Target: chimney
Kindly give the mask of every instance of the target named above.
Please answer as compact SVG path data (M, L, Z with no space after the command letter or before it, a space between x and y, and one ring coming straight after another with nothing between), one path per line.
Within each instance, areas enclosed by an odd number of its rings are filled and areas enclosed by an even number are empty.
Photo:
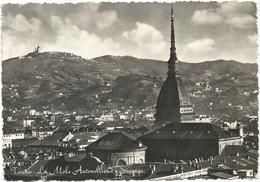
M152 170L153 172L151 173L154 173L156 169L156 166L154 164Z
M174 169L176 170L174 171L178 171L178 165L175 165Z
M166 164L167 163L165 158L164 160L164 164Z
M192 165L192 161L189 161L189 165Z
M138 142L139 147L140 147L144 146L142 145L142 141L140 139Z
M152 175L155 171L156 167L155 165L151 165L150 163L149 167L151 170Z
M239 156L239 152L238 153L237 151L236 156Z
M222 128L226 131L228 131L228 127L226 123L225 122L222 124Z
M200 162L202 162L202 158L200 156L199 161Z
M241 124L239 124L241 123L237 124L237 128L239 131L239 135L242 139L244 135L243 131L243 128Z
M184 166L180 166L180 172L183 173L184 172L183 167Z

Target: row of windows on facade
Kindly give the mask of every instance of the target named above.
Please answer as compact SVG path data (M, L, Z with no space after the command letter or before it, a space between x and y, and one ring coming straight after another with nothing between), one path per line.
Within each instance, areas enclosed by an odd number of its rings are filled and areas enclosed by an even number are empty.
M190 134L194 134L192 133L197 131L196 130L192 131L193 130L189 131ZM174 130L171 132L174 134L177 132ZM212 132L208 130L207 133L208 134L210 134ZM160 133L162 131L156 131L156 134Z
M8 134L4 135L5 138L8 137L23 136L24 134L23 133L20 133L16 134Z
M182 108L181 107L180 112L193 112L193 108Z

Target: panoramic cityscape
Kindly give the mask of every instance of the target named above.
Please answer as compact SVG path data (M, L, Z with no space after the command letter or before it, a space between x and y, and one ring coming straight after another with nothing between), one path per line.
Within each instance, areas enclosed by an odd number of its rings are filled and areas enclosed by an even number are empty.
M2 36L3 42L2 65L3 167L5 180L86 180L90 179L107 180L165 180L188 179L254 179L258 172L258 85L256 57L251 53L256 51L256 4L252 2L207 2L178 2L176 3L127 3L39 4L26 4L22 5L8 4L2 6L3 15ZM213 45L209 38L188 44L189 54L184 49L180 39L189 31L193 38L201 33L193 33L197 26L204 26L210 24L203 31L203 35L212 33L221 42L215 26L222 27L220 31L226 34L225 26L233 33L229 38L242 39L228 43L234 50L221 46ZM113 47L116 36L110 32L118 32L116 23L129 28L118 37L118 43L122 45L130 39L140 41L125 48ZM151 26L153 20L165 29L165 34ZM87 41L99 40L98 33L104 36L102 41L98 41L90 47ZM184 19L193 29L181 30ZM136 30L127 25L132 19L136 19ZM77 21L83 21L90 26L76 26ZM242 47L244 35L250 46ZM85 32L90 27L98 29L95 33ZM86 48L87 59L85 54L80 52L81 45ZM26 47L26 41L35 43L33 47ZM17 51L9 50L16 46L12 41L17 41ZM244 26L239 20L247 18ZM143 22L145 17L150 25ZM142 45L140 50L133 47ZM216 55L224 58L214 59ZM50 21L43 19L50 16ZM72 45L65 48L70 41ZM218 49L219 54L212 53ZM106 34L112 38L104 38ZM224 25L218 25L225 20ZM234 44L241 45L241 49ZM58 31L54 33L51 28ZM253 25L248 25L249 20ZM237 48L241 53L236 53ZM207 44L202 46L206 40Z

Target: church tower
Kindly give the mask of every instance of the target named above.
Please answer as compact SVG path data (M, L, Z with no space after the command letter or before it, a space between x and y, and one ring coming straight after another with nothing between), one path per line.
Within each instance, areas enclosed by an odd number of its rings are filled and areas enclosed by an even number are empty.
M158 97L156 109L155 120L155 127L159 127L165 124L170 123L180 122L180 102L178 90L177 79L178 74L176 74L176 62L178 61L176 51L175 42L174 25L173 8L171 8L171 38L170 57L168 63L168 76L162 87Z

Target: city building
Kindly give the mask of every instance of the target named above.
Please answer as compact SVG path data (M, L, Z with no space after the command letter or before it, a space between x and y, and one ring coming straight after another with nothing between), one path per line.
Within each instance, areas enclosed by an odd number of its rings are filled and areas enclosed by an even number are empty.
M119 131L112 131L114 132L110 132L96 141L89 145L85 148L87 152L91 152L92 153L103 161L106 165L111 166L122 166L137 163L144 163L145 161L145 152L147 148L147 147L125 132Z
M62 140L62 145L66 147L74 147L79 149L80 150L84 150L84 148L88 146L90 144L96 141L101 137L105 135L105 133L101 131L89 132L84 131L82 132L72 132L74 133L69 132L69 134L63 139Z
M4 131L3 136L3 147L4 149L8 148L12 148L13 142L13 140L19 139L23 139L25 138L24 131L20 130L18 131Z
M32 127L32 137L36 137L40 140L41 140L49 136L53 135L53 134L58 128L53 127L55 126L49 126L49 123L45 122L41 123L36 123L36 125Z
M226 131L220 129L216 126L212 124L208 123L173 123L165 126L161 128L146 134L141 137L142 141L148 148L146 152L146 160L151 162L168 160L172 161L179 160L191 160L197 158L202 157L206 158L212 156L217 156L226 145L231 144L231 141L235 144L236 140L229 139L238 137L240 140L239 133Z
M161 89L158 99L156 109L156 116L154 131L149 132L140 138L143 144L147 146L146 157L146 161L152 162L168 160L172 161L179 160L191 160L202 157L205 158L216 156L221 153L225 146L230 145L242 145L243 141L243 133L240 127L231 130L225 130L213 124L206 122L196 122L194 115L193 108L186 91L184 85L176 68L177 58L175 45L174 28L173 11L171 8L171 45L170 58L168 62L168 76Z
M174 26L173 10L171 10L171 40L170 57L168 63L168 76L166 80L163 84L159 94L156 107L155 122L155 127L159 127L166 123L172 123L190 120L194 121L195 115L192 102L191 102L189 94L185 86L183 81L180 76L179 63L176 53L175 41Z
M95 170L99 167L101 167L103 163L101 160L96 157L95 157L90 153L86 153L88 154L79 154L72 157L62 157L55 159L49 160L47 164L43 167L49 172L50 172L54 173L57 168L57 167L63 170L67 170L65 169L68 168L68 170L75 171L81 167L82 167L82 170L87 170L85 169L91 170Z
M35 119L24 119L23 122L23 126L26 127L31 127L33 122L35 122Z
M175 180L186 179L199 176L204 176L208 174L208 167L206 167L198 168L198 167L193 165L193 166L186 163L178 163L180 164L172 163L162 163L155 165L151 165L152 167L152 174L148 177L146 179L158 181L156 180Z
M69 134L66 132L56 132L56 133L41 140L37 140L27 145L29 146L26 148L28 152L35 152L37 153L41 151L46 151L51 152L48 154L52 154L50 153L53 152L57 153L61 152L61 155L63 152L72 151L73 151L73 149L69 147L63 146L62 144L62 140Z
M179 122L181 117L180 112L180 100L179 96L176 71L175 68L177 60L176 50L175 43L174 26L173 11L171 8L171 43L170 54L170 58L168 62L168 76L166 80L163 84L159 94L156 107L155 122L155 127L159 127L166 123Z

